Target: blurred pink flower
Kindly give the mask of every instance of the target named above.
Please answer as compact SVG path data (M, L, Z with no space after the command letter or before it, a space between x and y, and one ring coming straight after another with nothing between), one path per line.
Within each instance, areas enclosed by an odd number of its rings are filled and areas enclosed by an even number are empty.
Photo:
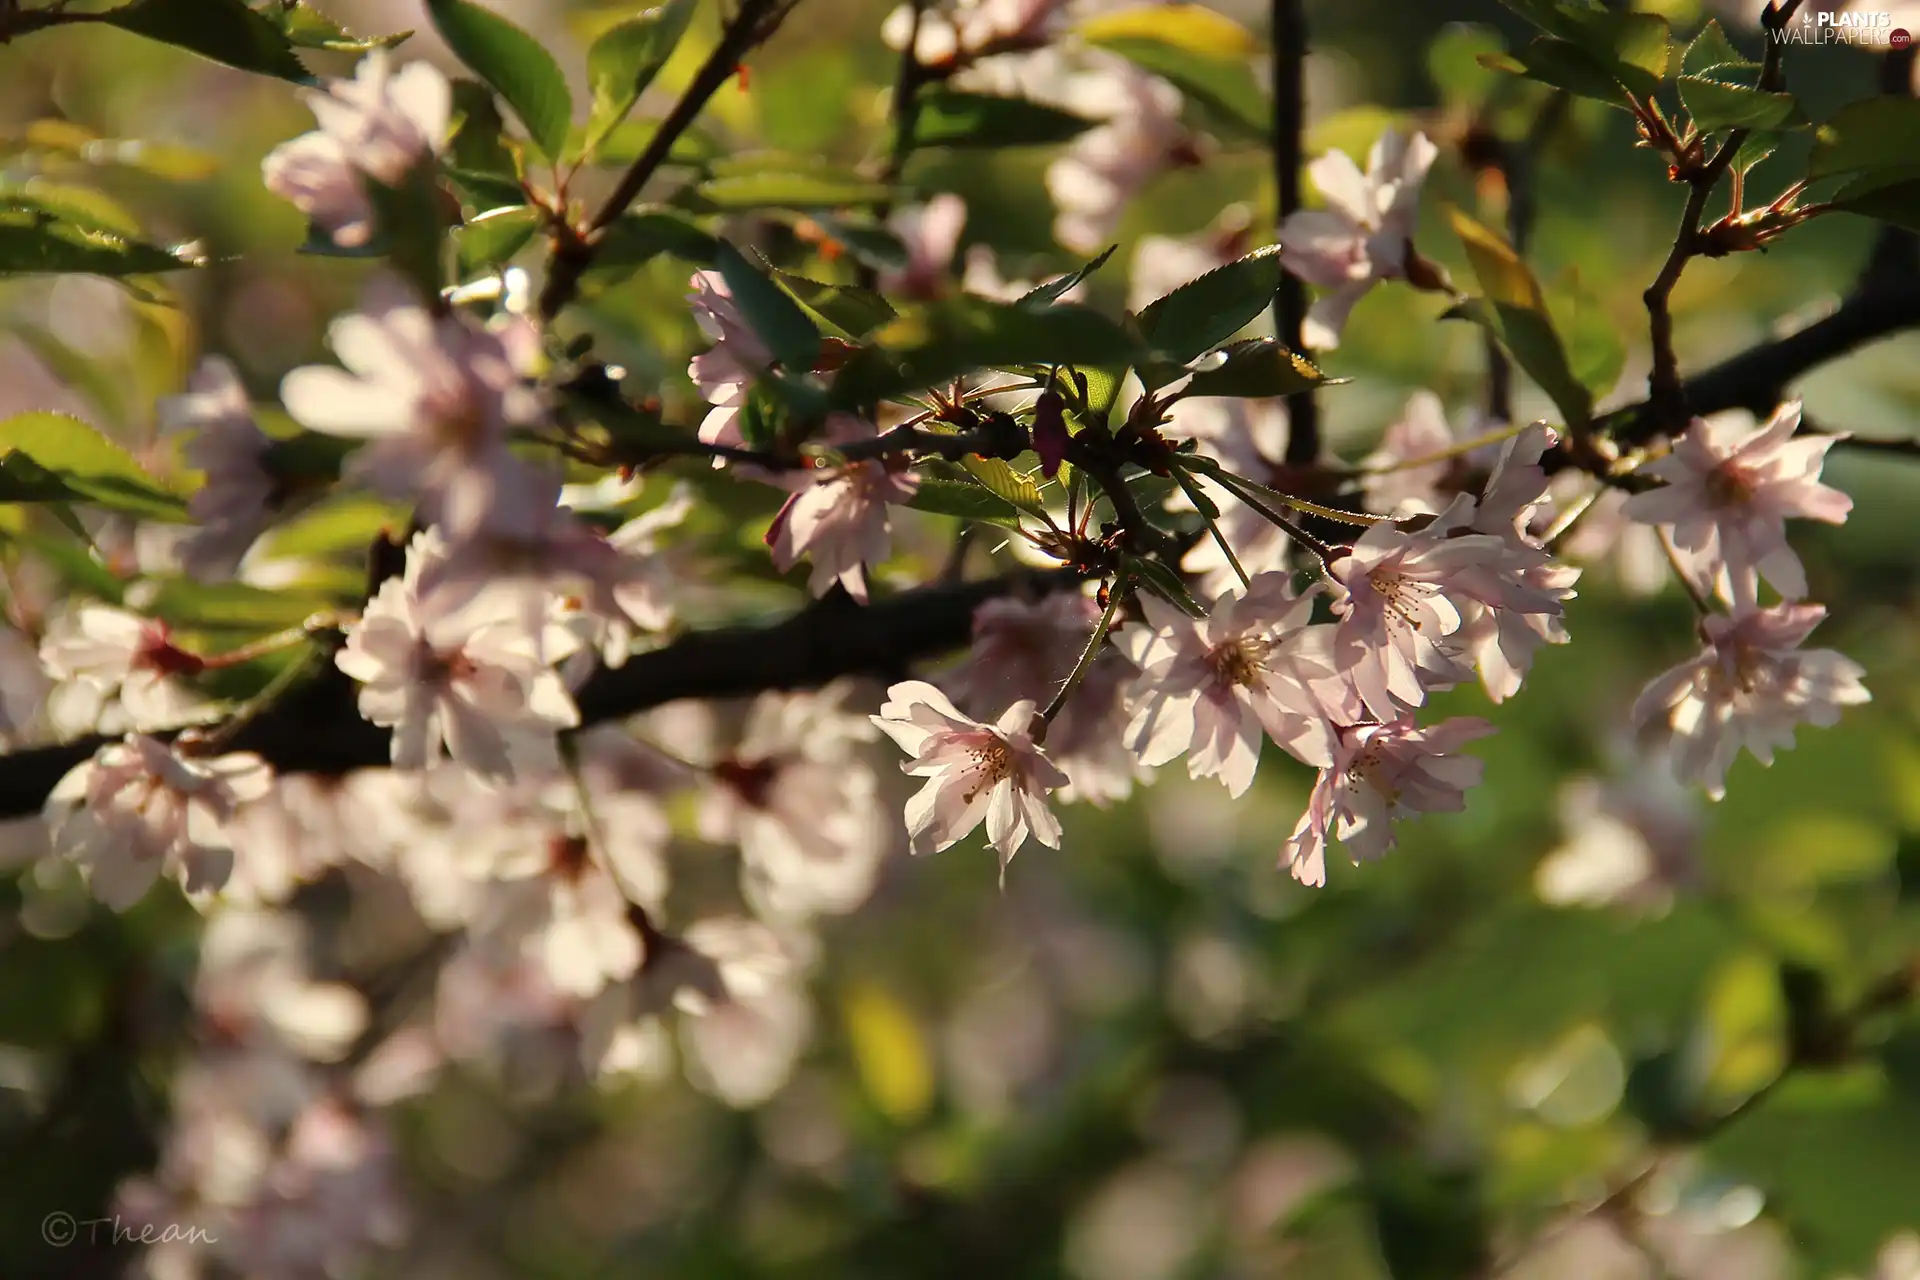
M229 827L240 804L264 796L272 785L272 772L258 755L238 753L211 758L187 757L161 740L133 732L67 773L49 795L44 812L53 829L53 851L82 865L95 896L114 910L125 910L141 899L163 871L178 876L189 893L200 894L220 889L231 872L234 856Z
M928 780L906 806L906 819L914 853L940 851L956 843L985 819L989 843L999 851L1003 869L1030 834L1049 847L1058 848L1062 829L1047 805L1047 794L1070 781L1034 740L1035 704L1025 700L1013 704L991 726L962 715L939 689L921 680L895 683L874 723L914 759L902 765L903 771Z
M53 693L56 719L85 720L88 724L114 722L109 712L117 709L134 729L176 727L205 713L208 704L183 681L201 673L204 660L174 645L167 624L108 605L87 601L57 615L48 626L39 649L44 670L62 683Z
M163 430L196 432L183 448L187 464L205 473L205 482L189 501L189 514L200 526L177 548L183 573L205 582L229 579L250 547L271 522L278 483L264 465L272 442L257 426L247 395L231 363L222 357L207 357L191 377L185 394L163 398L156 409Z
M1824 606L1784 601L1763 609L1749 603L1736 605L1732 615L1708 615L1700 624L1704 648L1699 654L1652 681L1635 702L1632 715L1636 726L1662 719L1671 732L1675 765L1681 777L1701 784L1715 800L1723 797L1725 773L1743 746L1764 764L1771 764L1775 749L1792 747L1794 728L1803 723L1826 727L1838 722L1842 708L1872 700L1861 679L1864 669L1834 650L1800 651L1800 646L1827 614Z
M1327 840L1338 839L1355 862L1380 856L1393 845L1392 821L1419 812L1458 812L1465 808L1464 791L1480 782L1485 762L1456 754L1464 744L1495 732L1491 724L1476 718L1454 718L1423 729L1408 717L1381 724L1354 725L1342 730L1330 765L1318 774L1306 810L1282 849L1282 859L1296 880L1314 886L1324 885Z
M1795 399L1781 405L1766 423L1744 430L1733 415L1695 420L1667 456L1640 468L1640 473L1665 481L1663 487L1632 495L1622 509L1631 519L1668 528L1679 559L1701 591L1717 591L1732 605L1755 602L1761 577L1788 599L1802 599L1808 591L1804 568L1786 539L1785 519L1798 516L1840 525L1852 509L1851 497L1818 481L1826 453L1841 436L1796 436L1802 405Z
M578 724L578 712L563 682L548 663L566 655L573 637L555 627L548 636L528 631L518 593L506 590L479 593L451 613L421 590L422 579L446 548L436 531L428 530L412 539L404 573L384 582L334 658L339 668L361 684L359 710L373 724L393 728L392 759L396 768L418 771L440 757L442 747L454 761L491 780L512 777L518 760L548 761L557 729Z
M917 300L930 300L941 296L951 288L951 268L968 213L963 198L950 193L940 193L922 205L897 211L888 221L889 228L901 239L908 257L904 267L881 272L878 285L883 292Z
M533 422L541 412L538 398L521 380L512 336L479 329L457 316L434 317L390 277L380 276L369 287L361 311L334 319L328 341L346 369L313 365L288 372L280 389L288 413L317 432L367 441L348 464L351 473L398 497L421 493L430 500L427 516L463 531L481 523L504 486L494 472L510 467L506 444L508 427Z
M1390 129L1373 145L1364 175L1346 152L1329 152L1309 165L1309 174L1328 207L1291 213L1280 228L1284 267L1321 291L1307 313L1303 336L1309 348L1335 348L1352 308L1377 281L1407 278L1421 186L1439 149L1420 132L1407 138Z
M1106 246L1130 200L1163 170L1194 160L1192 140L1180 122L1182 95L1171 84L1118 60L1079 74L1069 82L1065 105L1080 114L1105 122L1078 137L1048 169L1045 184L1058 210L1053 233L1061 245L1078 253L1093 253Z

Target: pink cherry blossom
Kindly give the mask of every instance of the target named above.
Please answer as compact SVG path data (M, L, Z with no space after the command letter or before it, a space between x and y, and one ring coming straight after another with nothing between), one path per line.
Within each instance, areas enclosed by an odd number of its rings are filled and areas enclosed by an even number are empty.
M966 204L960 196L943 192L920 206L899 210L889 219L888 226L900 239L908 255L905 267L883 271L878 279L881 291L917 300L935 299L950 289L950 270L967 216Z
M741 315L721 272L711 270L696 272L691 278L689 300L696 324L714 345L691 358L687 374L712 408L700 424L699 438L708 443L746 446L738 421L752 381L772 364L772 354ZM715 459L715 466L723 465L723 460Z
M371 238L374 214L362 175L390 186L400 184L412 169L443 148L451 112L451 91L447 80L432 65L417 61L394 74L388 51L378 48L360 63L352 80L332 80L302 95L321 128L279 146L263 160L262 175L266 187L295 206L344 248L363 247Z
M1674 763L1680 777L1701 784L1715 800L1723 797L1725 773L1742 747L1769 766L1775 750L1792 747L1795 728L1802 723L1825 727L1838 723L1842 708L1871 701L1860 666L1834 650L1802 651L1800 647L1826 614L1824 606L1786 601L1764 609L1749 603L1736 606L1733 615L1709 615L1700 623L1704 647L1698 655L1650 682L1633 706L1633 720L1640 726L1660 719L1671 732Z
M454 761L490 779L512 777L516 762L549 762L557 729L578 724L578 711L560 678L548 663L566 655L572 636L529 633L516 593L495 591L465 602L457 612L449 612L421 590L422 579L446 550L436 531L428 530L413 538L403 575L384 581L335 658L341 670L361 683L359 710L373 724L394 728L392 757L395 767L418 771L440 756L442 746Z
M48 626L40 648L40 660L49 674L62 683L52 694L57 719L85 720L89 724L129 723L132 727L153 729L177 726L205 715L209 705L184 681L201 673L204 660L174 645L168 625L106 604L86 601L55 616Z
M703 793L698 819L703 838L737 844L741 852L743 887L747 900L769 918L799 920L816 914L849 912L866 900L895 833L884 820L875 775L854 749L878 736L870 718L847 713L840 704L850 691L843 686L814 693L767 694L754 701L739 742L709 768L712 784Z
M1424 389L1415 393L1381 438L1378 448L1363 460L1362 490L1368 510L1399 517L1441 512L1461 489L1468 458L1457 456L1405 466L1453 448L1458 442L1439 396Z
M195 432L183 450L187 464L205 473L205 482L189 501L189 514L199 526L178 548L182 571L204 582L229 579L245 554L272 519L279 485L265 465L272 441L257 427L247 395L230 361L209 356L193 374L185 394L161 399L156 410L163 430Z
M321 89L301 94L323 132L338 141L355 167L386 185L397 185L412 167L443 148L451 112L451 90L446 78L428 62L412 62L395 73L389 52L376 48L359 63L351 80L328 80Z
M1318 774L1305 812L1282 848L1282 860L1296 880L1312 886L1325 885L1327 840L1337 838L1354 861L1381 856L1393 844L1392 821L1420 812L1459 812L1465 808L1464 791L1480 782L1485 762L1457 754L1464 744L1493 733L1493 726L1476 718L1454 718L1423 729L1406 717L1383 723L1344 727L1335 746L1332 763Z
M1036 601L1007 597L988 601L974 610L969 658L941 681L958 705L977 717L995 716L1022 698L1037 704L1050 699L1072 670L1086 646L1103 609L1091 595L1064 591L1051 593ZM1050 726L1047 737L1047 753L1072 781L1057 794L1061 804L1085 801L1101 806L1127 796L1137 775L1145 774L1122 739L1129 712L1122 694L1139 672L1115 644L1105 644Z
M1407 278L1421 186L1439 149L1420 132L1408 138L1390 129L1373 146L1364 175L1345 152L1329 152L1309 165L1309 175L1326 201L1326 209L1290 213L1280 228L1284 267L1322 292L1309 308L1302 336L1310 348L1335 348L1352 308L1377 281Z
M1046 185L1058 211L1054 226L1055 238L1065 247L1078 253L1093 253L1106 245L1129 201L1166 168L1193 160L1193 143L1179 120L1183 96L1170 84L1120 59L1077 74L1068 82L1065 105L1086 116L1106 121L1078 137L1046 173Z
M342 249L364 248L372 239L376 215L361 178L340 142L326 133L312 132L290 140L273 149L262 161L263 186L292 205Z
M1808 589L1803 565L1786 540L1785 520L1793 516L1843 524L1853 504L1847 495L1818 481L1826 453L1841 436L1795 436L1802 414L1799 400L1783 403L1766 423L1746 429L1733 414L1695 420L1667 456L1640 468L1640 473L1664 481L1664 486L1631 496L1624 507L1625 514L1642 522L1667 527L1682 565L1702 591L1717 590L1729 603L1753 602L1762 577L1787 599L1802 599Z
M95 896L115 910L125 910L139 900L163 872L179 877L189 893L201 894L219 889L229 877L235 853L228 830L238 807L267 793L273 778L265 762L249 752L206 758L186 756L158 739L135 733L103 748L69 773L50 792L45 811L53 830L53 851L76 860L86 872Z
M1504 540L1492 535L1443 536L1430 529L1409 533L1383 520L1369 528L1346 554L1333 561L1328 570L1335 583L1333 610L1339 619L1333 645L1342 671L1348 674L1373 717L1385 721L1397 719L1403 709L1421 706L1428 690L1450 686L1471 675L1460 640L1453 638L1466 622L1467 602L1477 581L1506 557Z
M1225 594L1215 600L1203 619L1193 619L1153 596L1141 597L1147 625L1122 628L1115 640L1141 671L1127 695L1133 712L1123 740L1147 765L1160 765L1185 751L1191 777L1218 776L1233 797L1246 793L1257 769L1263 734L1308 764L1323 764L1331 758L1334 731L1328 719L1339 698L1334 671L1299 645L1308 630L1315 594L1295 595L1288 574L1275 571L1255 576L1243 595Z
M960 713L938 688L921 680L893 684L875 723L913 758L902 771L928 779L906 806L906 819L914 853L944 850L960 840L985 819L989 843L999 851L1003 869L1030 834L1049 847L1058 848L1062 829L1047 805L1047 794L1070 781L1032 737L1036 705L1025 700L1012 704L993 725L976 721Z
M427 515L465 531L482 522L501 493L513 489L494 473L510 468L505 446L508 427L534 422L540 411L538 399L522 382L517 357L521 345L509 335L482 330L456 314L435 318L390 277L380 276L369 287L360 312L338 317L329 328L329 343L346 368L313 366L295 369L282 381L282 399L291 416L317 432L367 441L349 463L352 473L394 496L422 495L429 499Z
M775 566L790 571L804 554L813 561L808 588L815 596L824 595L837 581L859 602L867 602L866 566L885 560L891 552L890 504L906 504L917 490L919 477L886 459L835 464L825 460L794 482L800 486L776 516L766 536ZM827 438L835 444L876 435L872 425L848 414L833 414L827 424Z

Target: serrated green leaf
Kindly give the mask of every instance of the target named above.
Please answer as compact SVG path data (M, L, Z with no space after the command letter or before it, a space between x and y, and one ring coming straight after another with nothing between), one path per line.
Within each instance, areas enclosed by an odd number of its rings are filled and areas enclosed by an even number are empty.
M1498 337L1521 368L1550 396L1570 427L1583 428L1591 419L1592 395L1571 372L1564 347L1548 313L1542 291L1529 268L1499 235L1456 209L1448 211L1454 230L1462 241L1485 296L1463 305L1457 312L1487 328Z
M1133 36L1120 36L1089 40L1091 44L1121 55L1145 71L1165 79L1206 110L1215 127L1242 140L1265 143L1270 135L1271 107L1248 62L1242 58L1211 55L1160 40Z
M238 69L299 82L310 78L284 31L239 0L136 0L98 15L98 21Z
M540 210L525 205L492 209L470 220L452 232L461 272L468 275L501 266L529 242L541 226L543 215Z
M1138 315L1139 328L1149 345L1156 351L1182 365L1231 337L1270 306L1281 277L1280 245L1266 246L1205 274L1147 305Z
M1744 139L1729 165L1736 173L1745 174L1776 151L1782 141L1781 134L1766 131L1753 131Z
M1677 79L1682 100L1696 127L1704 134L1735 129L1774 130L1796 122L1800 115L1797 101L1791 93L1767 92L1700 76L1683 75Z
M963 481L941 479L923 476L907 506L916 510L1013 528L1020 527L1020 513L1018 509L980 484Z
M185 501L158 484L124 448L81 419L51 412L28 412L0 421L0 502L86 502L120 511L161 519L185 519Z
M816 326L790 296L774 283L765 270L749 261L737 248L722 241L716 253L716 263L743 318L765 344L776 360L791 370L809 370L820 352L821 336Z
M1710 19L1705 26L1688 45L1682 60L1682 71L1688 75L1699 76L1714 72L1730 73L1757 70L1759 64L1746 57L1733 45L1716 19Z
M972 297L956 297L910 311L871 336L871 344L841 368L832 385L835 405L852 408L933 386L977 370L1012 365L1129 365L1145 353L1138 340L1121 325L1091 309L1067 303L1038 310Z
M1054 303L1094 273L1110 259L1118 248L1117 244L1110 246L1074 271L1036 287L1016 300L1016 305L1027 307L1044 307Z
M550 161L563 154L571 122L572 99L559 65L541 44L521 28L471 0L425 0L429 16L451 50L486 83L498 92L519 118L534 143Z
M1273 339L1260 338L1235 343L1223 349L1225 359L1218 367L1196 373L1181 393L1182 397L1212 397L1265 398L1289 395L1327 385L1338 385L1309 360Z
M586 62L592 102L584 150L591 155L612 128L621 122L667 61L685 33L699 0L669 0L665 3L614 25L596 38L588 50Z
M916 147L949 148L992 148L1047 145L1068 141L1094 126L1094 121L1059 108L1024 99L973 93L941 87L922 91L914 114L914 138Z
M763 172L720 176L704 181L676 203L684 203L697 211L728 212L768 208L801 209L832 209L845 206L873 204L889 196L888 186L851 176L800 172Z
M283 0L276 1L259 11L279 27L293 45L302 48L315 48L338 52L363 53L376 48L392 48L411 36L411 30L378 37L361 37L353 35L338 23L315 10L303 0L290 4Z
M202 265L203 261L96 227L83 225L0 196L0 275L42 273L88 273L115 277L178 270Z
M878 293L857 286L828 284L776 270L775 277L798 301L837 328L847 337L856 341L897 316L895 309Z
M1028 476L1016 470L1005 459L969 456L962 459L960 465L988 489L1014 506L1029 509L1038 508L1042 503L1042 496L1036 483Z

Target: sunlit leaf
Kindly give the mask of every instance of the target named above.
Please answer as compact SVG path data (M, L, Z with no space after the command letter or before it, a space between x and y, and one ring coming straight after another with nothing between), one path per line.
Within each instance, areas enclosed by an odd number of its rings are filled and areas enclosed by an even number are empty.
M614 25L594 40L587 53L587 73L593 96L584 149L591 154L614 126L620 123L672 54L687 29L699 0L671 0Z
M562 155L571 123L572 100L563 74L551 54L532 36L508 20L470 0L424 0L431 20L452 51L507 102L521 121L535 145L551 160Z

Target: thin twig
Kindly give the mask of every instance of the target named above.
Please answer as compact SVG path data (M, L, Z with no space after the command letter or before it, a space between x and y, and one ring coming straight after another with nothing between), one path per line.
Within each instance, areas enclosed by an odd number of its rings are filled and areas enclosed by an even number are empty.
M542 320L551 321L576 295L581 278L599 252L603 232L621 216L668 157L676 140L690 127L716 92L734 77L745 53L768 39L801 0L745 0L726 27L719 42L642 151L583 230L561 221L552 230L556 238L547 278L537 307Z
M1049 726L1063 708L1072 693L1083 681L1101 650L1115 618L1132 588L1131 575L1124 575L1108 586L1107 604L1075 666L1040 716Z

